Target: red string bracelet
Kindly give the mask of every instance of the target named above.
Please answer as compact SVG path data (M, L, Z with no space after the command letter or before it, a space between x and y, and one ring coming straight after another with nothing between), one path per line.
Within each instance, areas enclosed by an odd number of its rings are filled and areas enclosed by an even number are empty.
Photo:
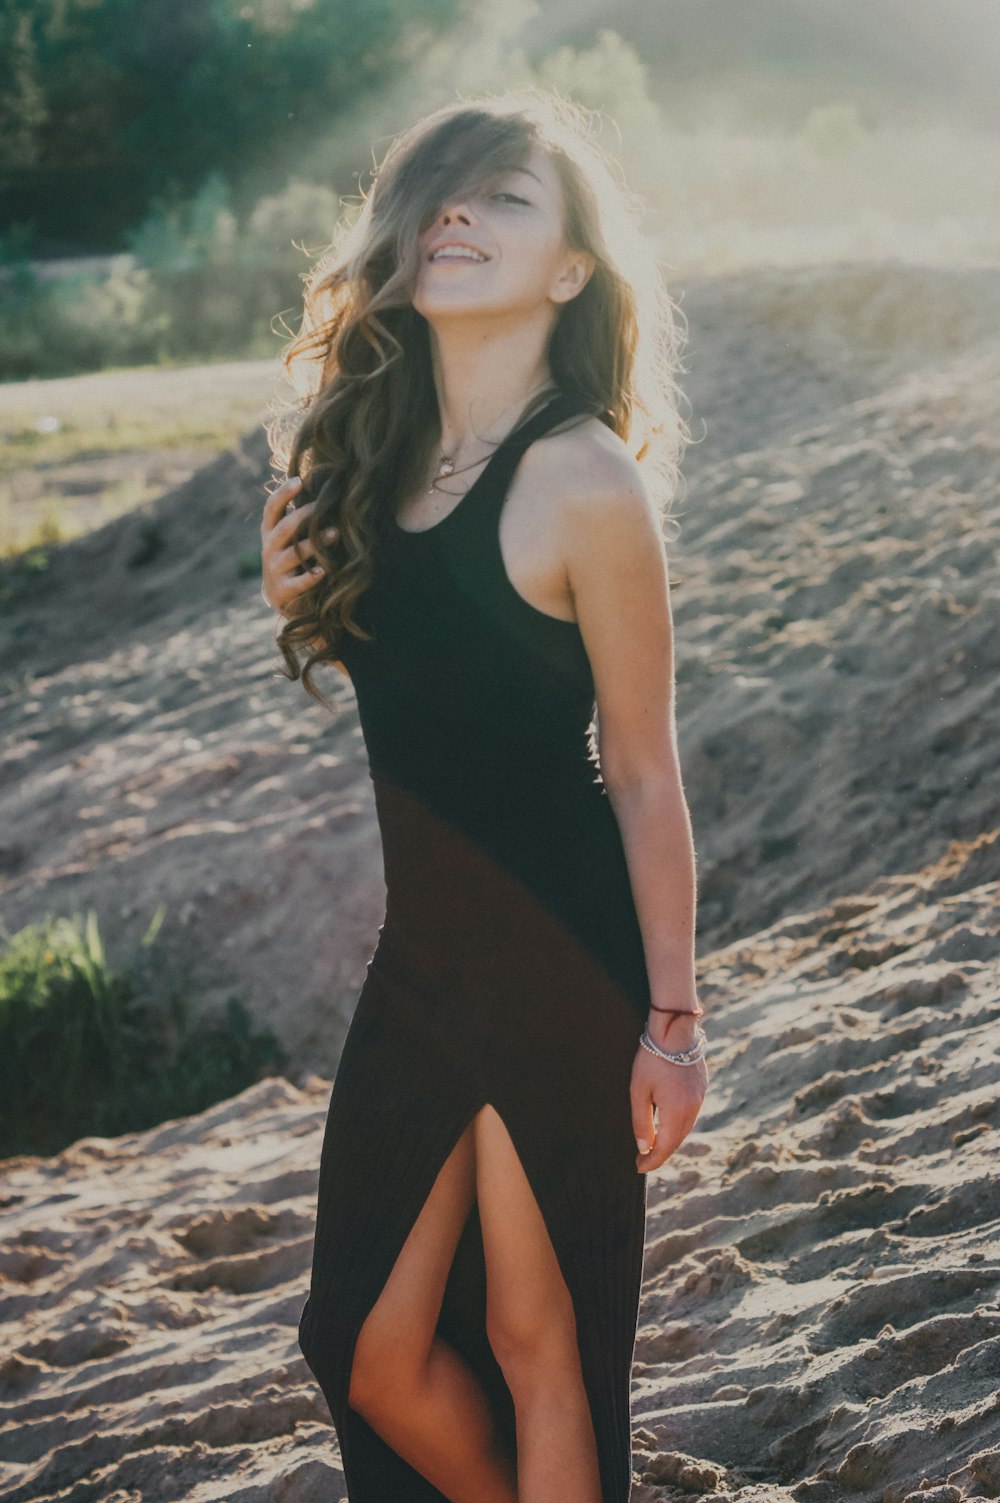
M704 1009L699 1005L695 1010L687 1009L681 1009L661 1007L651 1002L650 1009L657 1012L668 1014L672 1014L671 1021L666 1027L665 1033L669 1033L669 1028L672 1026L676 1016L681 1015L700 1017L704 1015Z

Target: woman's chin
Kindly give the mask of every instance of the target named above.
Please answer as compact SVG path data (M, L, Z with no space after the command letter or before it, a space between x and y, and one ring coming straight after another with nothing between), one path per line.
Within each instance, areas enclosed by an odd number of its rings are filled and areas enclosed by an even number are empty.
M515 311L503 304L472 295L471 289L465 294L457 288L449 295L432 294L413 298L413 308L431 324L455 318L494 317Z

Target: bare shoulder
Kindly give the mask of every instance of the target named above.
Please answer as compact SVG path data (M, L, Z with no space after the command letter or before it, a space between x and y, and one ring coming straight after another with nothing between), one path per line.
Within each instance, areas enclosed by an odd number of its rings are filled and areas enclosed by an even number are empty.
M623 532L633 538L633 544L662 539L661 522L649 492L643 468L624 440L596 417L589 416L574 425L552 433L535 445L534 477L550 501L558 528L576 547L606 548L610 534L620 538Z

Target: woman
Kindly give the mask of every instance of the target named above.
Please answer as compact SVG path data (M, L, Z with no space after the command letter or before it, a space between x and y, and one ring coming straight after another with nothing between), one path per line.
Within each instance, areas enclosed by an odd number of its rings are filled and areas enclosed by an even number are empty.
M694 965L695 861L675 742L671 621L661 513L646 489L643 456L670 485L685 429L673 403L671 306L612 169L588 137L582 113L554 96L531 92L444 107L392 143L356 223L307 285L304 325L285 357L290 368L312 358L320 368L288 452L272 439L289 478L267 500L262 528L264 596L286 618L277 639L293 677L329 660L353 679L374 787L388 888L386 913L336 1072L322 1152L311 1281L298 1343L332 1410L351 1503L626 1503L631 1479L629 1394L642 1265L646 1181L692 1129L708 1083ZM636 457L627 438L643 418L649 431Z

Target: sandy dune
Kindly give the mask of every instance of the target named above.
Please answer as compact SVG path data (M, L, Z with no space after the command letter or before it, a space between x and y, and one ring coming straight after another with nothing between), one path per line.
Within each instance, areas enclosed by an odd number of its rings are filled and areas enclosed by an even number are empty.
M693 429L707 438L687 454L682 536L672 548L681 748L700 858L700 970L713 1043L711 1092L694 1134L654 1178L635 1380L636 1502L961 1503L1000 1496L1000 1194L997 1165L1000 896L1000 631L1000 277L850 267L747 276L685 288ZM292 1082L271 1079L191 1120L2 1166L4 1359L0 1371L0 1497L20 1503L338 1502L343 1490L327 1412L294 1344L310 1251L320 1134L337 1055L383 910L377 835L351 686L331 673L332 717L279 674L272 620L236 559L257 547L267 450L259 430L150 507L56 551L45 575L6 582L15 594L1 622L0 907L11 930L49 910L97 908L113 962L129 955L158 901L170 904L158 942L161 974L212 1009L234 992L279 1033L293 1058ZM134 562L151 519L163 544L147 564Z

